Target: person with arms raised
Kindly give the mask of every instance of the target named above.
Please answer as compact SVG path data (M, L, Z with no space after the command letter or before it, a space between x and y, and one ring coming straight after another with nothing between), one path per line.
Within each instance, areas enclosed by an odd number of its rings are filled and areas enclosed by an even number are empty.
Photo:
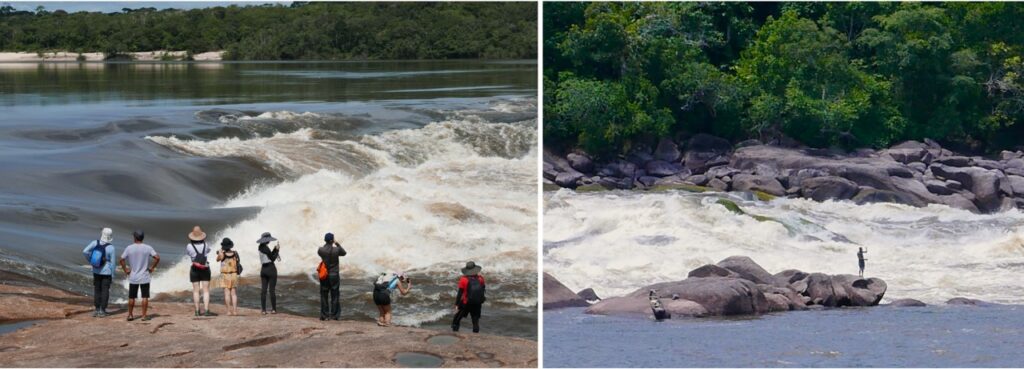
M147 314L150 289L151 275L159 263L160 257L152 247L143 243L144 233L141 229L133 232L134 243L126 247L121 256L120 265L128 278L129 288L128 321L133 321L135 301L141 289L142 301L142 321L151 320ZM149 264L150 258L154 259L153 264Z
M345 250L335 240L333 233L327 233L324 238L325 244L318 249L318 254L322 260L323 266L326 270L326 278L320 278L321 310L321 320L340 320L340 283L339 258L347 254Z

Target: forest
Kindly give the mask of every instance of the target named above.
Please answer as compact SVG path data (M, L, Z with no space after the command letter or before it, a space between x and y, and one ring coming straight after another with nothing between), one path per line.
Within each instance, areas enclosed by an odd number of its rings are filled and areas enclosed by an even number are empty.
M848 149L885 147L904 140L930 138L959 150L988 153L1024 145L1024 4L981 2L959 3L796 2L788 3L544 3L544 138L546 147L562 151L578 148L599 156L618 155L637 145L651 145L657 138L707 133L738 141L752 138L768 141L786 137L812 147Z
M295 2L290 5L232 6L185 10L144 8L111 13L91 12L69 13L59 9L38 8L35 12L17 11L9 5L0 7L0 51L45 52L49 51L102 52L109 56L130 52L165 50L187 51L194 54L210 51L227 50L225 58L237 60L329 60L352 59L531 59L537 57L537 12L535 3L387 3L379 2L335 3Z

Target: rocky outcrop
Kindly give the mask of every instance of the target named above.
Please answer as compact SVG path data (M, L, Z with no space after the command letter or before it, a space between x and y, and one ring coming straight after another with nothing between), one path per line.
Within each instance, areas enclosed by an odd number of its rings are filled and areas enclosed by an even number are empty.
M714 265L704 265L690 272L688 278L680 281L659 283L643 287L624 296L608 298L591 306L585 311L590 314L615 315L653 316L648 297L652 289L660 297L664 307L673 316L719 316L760 314L777 311L802 310L812 307L877 306L884 295L888 286L883 280L876 278L862 278L851 275L829 275L821 273L807 273L797 270L788 270L772 275L751 259L743 256L731 256Z
M915 299L906 298L904 299L899 299L895 300L888 304L889 306L898 307L924 307L928 305L923 302Z
M549 274L545 272L543 275L543 288L544 292L543 303L543 309L551 309L571 307L581 307L590 306L586 300L575 293L559 281Z
M537 367L537 341L467 332L457 333L410 327L380 327L370 321L320 321L315 318L287 314L261 315L259 310L240 308L238 316L227 316L222 304L211 304L211 311L219 315L212 317L194 317L191 304L152 301L150 307L151 320L127 322L124 307L112 306L113 315L103 318L91 317L91 299L44 286L20 286L33 289L7 292L47 297L38 299L29 310L56 311L68 305L83 308L86 313L72 312L0 336L0 367L362 367L396 367L412 365L404 360L406 354L430 355L441 367ZM13 305L0 305L0 316L11 317ZM28 319L51 318L43 314Z
M803 147L784 140L767 145L751 139L732 147L727 140L704 134L699 134L678 143L662 138L654 149L639 146L623 158L596 163L583 153L573 153L564 158L549 152L544 153L544 182L567 188L591 185L604 189L691 189L697 186L718 191L749 191L778 196L805 197L816 201L847 200L860 204L886 202L917 206L941 204L974 212L990 213L1016 208L1024 209L1024 152L1003 152L992 158L958 155L931 140L907 141L879 151L863 149L848 153Z

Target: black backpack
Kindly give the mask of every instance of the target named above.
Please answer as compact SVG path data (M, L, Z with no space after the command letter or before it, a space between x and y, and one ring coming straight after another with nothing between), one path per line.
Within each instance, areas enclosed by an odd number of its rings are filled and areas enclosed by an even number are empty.
M241 275L243 271L243 267L240 261L240 257L238 252L234 252L234 257L236 261L236 271L237 275Z
M481 304L485 302L485 286L480 280L478 276L468 277L467 296L467 300L468 304Z
M194 242L190 242L191 246L196 253L196 256L192 260L195 267L202 269L208 269L208 262L207 257L204 253L207 251L207 246L205 242L203 242L203 253L199 252Z

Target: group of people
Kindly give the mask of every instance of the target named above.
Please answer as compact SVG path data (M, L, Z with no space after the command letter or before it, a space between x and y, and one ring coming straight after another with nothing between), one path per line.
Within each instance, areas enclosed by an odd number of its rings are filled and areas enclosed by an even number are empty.
M129 285L128 321L135 320L135 302L141 293L141 320L149 320L148 309L151 277L161 258L154 249L143 242L145 235L141 229L132 233L134 242L126 247L119 259L119 265L127 277ZM324 244L316 250L321 262L317 269L321 299L320 320L340 320L340 258L348 254L336 240L332 232L324 235ZM212 274L209 257L212 248L207 242L207 234L197 224L187 236L186 253L190 260L189 278L193 288L194 315L199 316L213 316L209 309ZM93 274L95 318L108 316L109 291L113 280L115 262L112 230L104 227L99 238L89 243L82 252L91 265ZM458 283L455 305L455 314L451 326L457 332L464 317L471 316L474 332L478 332L482 305L485 301L485 285L480 266L471 261L466 264ZM269 232L264 232L256 242L261 263L261 314L276 314L276 297L277 269L275 263L280 261L280 246ZM237 291L244 268L230 238L224 237L220 243L220 249L216 251L215 261L220 263L220 280L228 315L238 315ZM386 327L392 324L391 294L396 291L403 297L412 291L412 281L404 272L380 273L373 284L372 295L379 314L376 324ZM269 313L267 307L268 300L270 304Z

